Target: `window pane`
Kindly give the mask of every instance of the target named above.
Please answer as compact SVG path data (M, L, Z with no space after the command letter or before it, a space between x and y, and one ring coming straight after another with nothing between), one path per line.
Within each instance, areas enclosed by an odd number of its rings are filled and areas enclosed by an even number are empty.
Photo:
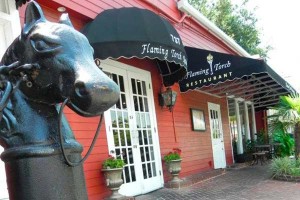
M130 182L130 176L128 166L125 166L124 169L125 182L127 183Z
M113 130L114 143L116 147L117 145L117 147L120 146L119 141L118 131L117 130Z
M145 152L147 161L151 161L150 160L149 147L146 146L145 148Z
M126 99L125 94L121 94L121 98L122 106L123 109L127 109Z
M123 120L122 113L123 112L119 111L117 113L118 120L118 124L119 128L123 128Z
M145 111L148 112L149 112L148 103L148 101L146 97L144 99Z
M147 131L145 130L143 130L144 144L147 145L148 143Z
M142 132L140 129L138 132L139 136L138 134L139 144L139 145L143 145L143 137Z
M135 80L133 79L131 79L132 88L133 94L137 94L136 91L136 87Z
M126 134L127 146L131 146L131 135L129 130L126 130Z
M147 163L148 173L148 177L151 178L152 176L151 164L149 163Z
M133 99L134 99L134 103L135 111L139 111L139 106L137 96L134 96Z
M142 94L141 89L141 81L139 80L137 80L137 84L138 94L141 95Z
M152 162L152 166L153 176L156 177L157 176L156 171L156 167L155 162Z
M124 87L124 83L123 76L119 76L119 80L120 84L119 87L120 85L120 90L121 92L125 92Z
M128 149L129 163L132 164L133 163L133 159L132 148L128 148Z
M117 123L116 118L117 120L116 116L116 112L112 110L110 111L111 115L111 119L112 127L117 127Z
M146 87L145 81L142 81L142 83L143 95L147 96Z
M144 164L142 164L143 175L144 179L147 179L147 172L146 165Z
M142 162L146 161L145 160L144 150L143 147L140 147L141 159Z
M139 102L140 108L139 106L140 110L140 111L144 111L143 98L141 97L139 97Z
M120 136L121 142L121 146L125 146L125 139L124 130L120 130Z

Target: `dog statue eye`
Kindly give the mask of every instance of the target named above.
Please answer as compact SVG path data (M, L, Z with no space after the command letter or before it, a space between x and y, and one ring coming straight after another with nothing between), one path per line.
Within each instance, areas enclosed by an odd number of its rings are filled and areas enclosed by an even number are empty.
M53 43L53 44L43 40L31 40L31 43L34 49L38 52L49 52L56 49L57 46L58 48L58 45L57 45Z

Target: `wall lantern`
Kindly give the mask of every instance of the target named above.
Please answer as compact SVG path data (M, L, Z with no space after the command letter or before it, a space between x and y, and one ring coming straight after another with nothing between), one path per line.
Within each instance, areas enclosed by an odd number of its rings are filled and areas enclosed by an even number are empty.
M160 93L159 96L159 105L162 107L166 106L167 108L168 106L169 111L172 112L174 106L176 101L177 96L177 92L173 91L172 90L169 86L165 91Z

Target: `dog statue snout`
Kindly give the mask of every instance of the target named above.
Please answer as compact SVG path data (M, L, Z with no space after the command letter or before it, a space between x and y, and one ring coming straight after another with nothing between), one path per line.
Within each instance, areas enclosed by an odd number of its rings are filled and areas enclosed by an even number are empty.
M94 68L93 72L89 72L87 76L79 76L75 82L74 86L74 95L72 95L70 101L72 102L68 104L75 112L81 115L86 116L95 116L100 114L111 107L118 101L119 97L120 90L118 85L108 77L98 68Z

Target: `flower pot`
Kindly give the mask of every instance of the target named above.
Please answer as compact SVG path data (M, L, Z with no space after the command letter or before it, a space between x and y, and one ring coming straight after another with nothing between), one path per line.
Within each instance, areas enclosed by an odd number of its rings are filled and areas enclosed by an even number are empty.
M181 170L181 163L182 159L177 159L179 160L172 160L167 163L168 172L172 175L173 178L172 178L171 182L177 182L181 181L178 176Z
M124 168L117 168L113 169L102 169L102 171L104 174L106 182L106 186L112 191L112 195L107 198L108 199L122 199L124 196L120 194L119 193L118 191L120 187L123 183L122 175L123 169Z

